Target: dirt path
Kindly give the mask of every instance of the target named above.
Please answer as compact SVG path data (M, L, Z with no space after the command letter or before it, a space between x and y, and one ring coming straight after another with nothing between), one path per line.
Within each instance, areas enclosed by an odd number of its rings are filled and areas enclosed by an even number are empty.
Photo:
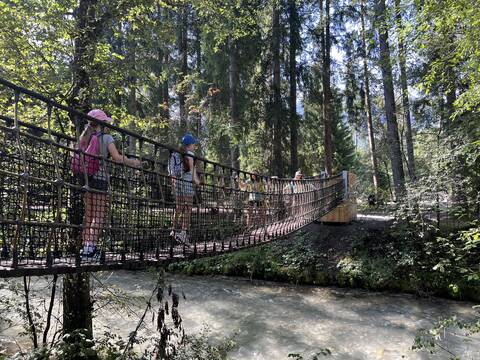
M352 251L355 245L367 239L376 239L377 241L384 237L388 236L388 231L393 222L393 218L388 216L380 215L367 215L359 214L356 220L348 224L336 224L314 223L306 227L302 232L307 236L313 247L320 253L325 254L327 262L332 266L336 266L339 260L352 253ZM293 235L287 242L297 241Z

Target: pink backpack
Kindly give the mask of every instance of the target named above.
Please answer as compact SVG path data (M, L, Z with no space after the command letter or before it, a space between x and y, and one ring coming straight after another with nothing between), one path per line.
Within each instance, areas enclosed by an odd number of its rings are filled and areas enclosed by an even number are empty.
M100 145L99 138L102 134L98 133L92 135L89 144L80 144L77 149L83 152L74 152L72 160L71 167L73 174L83 174L85 169L88 176L94 175L99 171L100 167L100 160L98 157L100 154Z

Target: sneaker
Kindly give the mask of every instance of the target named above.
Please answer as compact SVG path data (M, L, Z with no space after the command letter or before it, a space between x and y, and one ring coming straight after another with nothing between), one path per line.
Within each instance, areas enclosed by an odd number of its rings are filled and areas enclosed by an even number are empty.
M189 237L186 232L183 232L183 238L184 242L187 246L191 246L188 244L190 244L190 240Z
M84 257L90 258L95 256L97 251L97 250L95 245L87 245L83 248L81 256L82 255Z
M175 237L175 240L180 243L184 245L189 246L186 231L182 231L178 233L177 233Z
M180 231L175 234L175 240L176 240L181 243L185 242L184 241L185 232L184 231Z

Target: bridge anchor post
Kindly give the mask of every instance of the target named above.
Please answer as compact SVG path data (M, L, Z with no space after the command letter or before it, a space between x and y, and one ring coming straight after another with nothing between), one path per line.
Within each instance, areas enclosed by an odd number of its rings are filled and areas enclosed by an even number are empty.
M321 217L320 221L324 223L340 223L347 224L356 219L357 215L357 207L355 195L354 191L355 187L356 179L356 175L351 172L345 171L342 173L344 192L343 200L331 211L327 214Z

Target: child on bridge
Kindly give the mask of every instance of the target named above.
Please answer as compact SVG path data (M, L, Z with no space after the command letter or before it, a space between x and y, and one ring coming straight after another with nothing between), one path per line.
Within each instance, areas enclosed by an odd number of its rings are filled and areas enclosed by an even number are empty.
M198 185L200 182L195 166L193 149L194 150L198 142L196 138L190 134L185 134L182 139L180 149L181 153L173 152L170 157L168 166L169 170L169 174L172 178L172 189L175 196L175 210L172 222L172 230L170 234L175 240L188 246L189 240L187 233L190 228L191 212L192 212L194 193L193 182ZM180 224L180 230L176 229Z
M247 224L247 229L251 230L255 228L261 227L265 227L266 221L265 196L265 187L262 179L257 175L253 173L247 181L243 184L242 183L243 190L248 192Z
M100 109L95 109L90 111L87 115L100 121L100 123L90 121L86 126L79 139L78 148L82 153L76 152L72 160L72 170L77 179L78 183L86 188L84 199L85 210L84 214L82 235L83 245L82 256L92 257L96 254L97 250L98 239L103 228L108 204L109 175L105 159L111 157L114 162L121 163L134 167L139 167L141 163L138 159L130 159L120 154L115 146L113 137L108 133L108 129L101 125L101 121L110 124L114 121Z

